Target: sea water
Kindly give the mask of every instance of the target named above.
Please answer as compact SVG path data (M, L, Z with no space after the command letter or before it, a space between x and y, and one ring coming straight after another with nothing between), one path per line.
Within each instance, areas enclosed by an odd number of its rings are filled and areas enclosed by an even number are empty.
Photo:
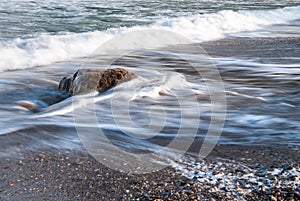
M196 44L205 47L217 40L230 38L231 42L224 45L221 53L213 49L207 50L211 65L216 66L222 78L227 106L225 122L221 135L217 142L221 144L234 144L245 145L300 144L299 92L300 68L299 41L295 39L289 44L275 40L281 38L297 38L300 33L300 8L299 1L278 1L274 0L256 1L184 1L180 0L164 1L145 1L141 0L123 1L96 1L92 0L46 1L12 0L14 1L0 1L0 135L20 134L55 147L66 148L80 142L75 128L93 128L98 129L111 138L112 144L126 150L142 152L153 152L167 145L175 139L181 128L185 133L202 142L211 126L212 104L209 91L198 71L177 57L190 58L195 63L202 62L192 45ZM119 86L102 94L91 94L74 98L70 97L60 102L52 102L53 97L61 95L56 86L62 77L72 74L79 68L100 68L123 67L139 76L139 78ZM163 47L153 50L145 50L137 49L107 66L105 61L113 55L95 55L95 50L116 37L133 32L147 29L168 31L187 38L192 42L175 48L178 54L176 58L166 52ZM239 40L244 38L254 40L272 39L276 42L267 42L263 49L256 49L255 45L239 46ZM39 108L38 112L32 112L19 104L25 101L35 105ZM190 115L186 112L184 125L182 111L200 111L198 115ZM123 93L129 90L131 94L130 99L122 100ZM73 119L77 115L83 115L84 119ZM169 149L169 153L176 153L175 149ZM97 125L90 123L96 118ZM241 49L232 49L232 44ZM190 87L181 88L183 83ZM257 47L261 47L262 43L258 42ZM86 133L80 133L81 138Z

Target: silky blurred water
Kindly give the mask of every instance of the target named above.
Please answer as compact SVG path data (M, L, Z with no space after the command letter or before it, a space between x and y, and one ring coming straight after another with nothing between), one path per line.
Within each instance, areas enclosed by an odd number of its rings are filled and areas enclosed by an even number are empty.
M41 127L41 132L46 127L70 128L83 125L75 124L73 118L74 112L94 111L97 117L98 125L84 125L99 127L110 135L122 148L144 151L151 151L158 145L166 145L175 137L182 124L182 110L199 110L199 116L191 115L187 121L200 123L196 125L189 125L191 130L198 126L196 139L202 142L210 125L211 111L211 101L209 92L197 70L181 59L167 54L164 50L158 51L139 51L121 58L109 67L124 67L141 77L102 94L88 96L74 99L68 98L55 104L55 96L60 95L57 90L58 82L63 76L74 73L78 68L89 67L100 69L105 69L103 57L90 58L82 64L81 60L61 63L29 69L4 72L0 75L1 83L1 134L18 133L25 129ZM298 144L300 139L299 132L300 127L299 116L299 83L300 75L298 58L292 57L282 59L275 57L270 53L263 62L257 61L263 59L248 54L247 58L240 58L240 52L236 52L236 57L222 57L216 56L211 58L220 72L225 87L227 101L226 122L219 143L247 145ZM42 109L37 113L33 113L17 105L21 101L28 101L36 103ZM145 140L137 140L125 134L133 129L131 124L138 128L133 133L148 138ZM188 55L196 60L199 55L187 46L184 51L185 56ZM63 139L65 134L63 129L58 133L52 128L45 132ZM132 91L131 100L125 102L122 98L122 93ZM187 98L179 99L178 94L187 97L195 97L196 103ZM119 106L119 113L113 114L112 106ZM184 83L188 83L190 87L182 89L177 88ZM149 131L153 131L156 137L148 139ZM81 116L88 122L92 116ZM125 115L129 109L129 118ZM117 117L123 124L118 124ZM79 138L74 132L74 139ZM148 130L149 125L154 126ZM179 46L177 51L183 48ZM193 134L192 132L185 135ZM160 121L152 121L156 119Z
M126 150L144 152L151 152L171 142L182 127L182 111L199 110L199 115L187 115L186 135L191 135L196 129L196 140L201 144L211 123L211 97L203 79L198 73L199 70L209 72L210 68L194 69L189 63L171 55L163 48L152 50L138 50L115 61L112 66L104 65L106 59L113 55L89 56L95 49L106 41L125 32L150 27L166 29L183 35L200 44L209 53L211 65L216 65L220 73L225 89L227 101L227 114L223 131L218 143L223 144L256 145L290 144L299 145L300 140L299 97L300 66L299 19L299 1L174 1L88 1L0 1L0 8L0 135L18 134L33 139L37 142L43 139L44 143L61 148L80 143L75 127L96 127L88 124L91 116L83 116L86 125L74 124L74 112L92 111L96 114L98 125L111 139L113 143ZM141 77L102 94L86 96L74 99L70 97L63 100L57 88L60 79L75 72L79 68L89 68L105 69L111 67L123 67ZM203 62L202 58L192 45L174 47L178 54L191 59L195 63ZM126 90L133 91L132 98L129 105L129 117L125 115L127 102L122 99L122 95ZM32 112L19 105L25 101L36 104L39 110ZM113 103L119 106L120 115L114 116L112 108L112 97L120 97ZM205 41L212 41L226 37L230 38L230 42L216 42L199 43ZM125 135L136 127L134 131L135 137ZM178 86L185 83L190 87L182 89ZM116 121L116 116L123 123L121 127ZM153 133L149 132L148 125L152 125ZM246 42L242 42L241 38L250 39ZM183 96L180 100L174 93ZM191 102L191 96L197 102ZM154 138L146 138L155 134Z

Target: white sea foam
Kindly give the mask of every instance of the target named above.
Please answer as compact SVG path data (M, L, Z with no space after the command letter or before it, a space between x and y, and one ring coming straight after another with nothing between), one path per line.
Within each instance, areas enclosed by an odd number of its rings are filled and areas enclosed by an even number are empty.
M248 31L252 31L257 30L266 29L266 26L277 24L283 24L287 23L292 20L299 19L300 17L300 6L296 7L289 7L281 9L270 10L264 11L239 11L237 12L229 10L219 11L221 12L216 13L200 15L196 15L191 17L182 17L174 19L163 19L156 24L168 28L168 30L176 32L188 37L196 41L205 41L214 40L232 34Z
M287 24L293 20L300 19L300 6L295 7L289 7L280 9L259 11L234 11L226 10L215 13L191 16L187 17L165 18L159 20L152 25L127 28L112 29L104 31L96 31L84 33L67 33L63 35L52 35L44 34L34 38L28 39L22 39L18 38L12 41L0 42L0 71L16 69L22 69L37 66L50 64L56 62L70 60L74 58L89 56L95 49L108 40L116 36L130 31L143 30L148 28L161 29L174 32L182 35L196 42L208 41L247 31L264 30L267 26L275 24Z
M54 36L48 35L42 35L36 38L28 39L17 39L0 45L0 70L19 69L42 65L46 65L55 62L67 60L78 57L82 57L86 56L90 54L99 46L99 42L107 40L114 36L105 32L95 32L76 34L58 35Z
M217 192L222 193L229 193L233 195L235 199L244 200L241 196L249 194L255 190L263 189L264 192L271 192L278 187L284 189L284 188L299 189L300 168L290 166L290 168L286 167L266 168L263 166L255 168L251 168L233 160L226 160L218 159L214 162L210 163L203 161L194 161L190 159L183 158L181 161L177 161L172 164L173 168L177 170L181 174L197 182L196 185L198 185L205 189L209 188L211 193Z

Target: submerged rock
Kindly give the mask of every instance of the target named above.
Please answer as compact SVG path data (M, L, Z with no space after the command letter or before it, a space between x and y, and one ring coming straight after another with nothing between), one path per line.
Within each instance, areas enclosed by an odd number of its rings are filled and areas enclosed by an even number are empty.
M34 103L29 101L20 101L16 103L18 104L17 105L22 107L30 111L34 112L38 112L39 110L38 106L36 106L38 105Z
M119 84L124 82L129 81L137 77L136 75L122 68L118 68L114 69L101 70L91 69L80 69L72 75L68 77L64 77L60 82L58 89L61 91L65 92L72 96L75 95L83 94L95 91L103 92Z

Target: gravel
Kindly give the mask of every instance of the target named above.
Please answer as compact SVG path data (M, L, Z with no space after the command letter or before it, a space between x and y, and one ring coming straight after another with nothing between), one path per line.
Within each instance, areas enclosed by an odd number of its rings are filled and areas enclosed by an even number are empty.
M211 155L206 160L198 160L194 157L187 156L180 160L173 161L171 166L160 171L143 175L128 175L109 169L97 161L86 152L77 150L67 149L63 150L57 149L40 149L33 151L27 151L20 156L2 156L0 164L0 200L263 200L300 200L299 175L300 171L298 159L299 153L295 147L278 147L271 153L280 160L275 164L268 160L261 160L265 163L260 163L261 155L256 154L257 150L266 158L270 152L268 147L217 146ZM230 154L231 159L220 153L228 153L228 149L235 150L236 155ZM295 158L286 158L287 153Z

